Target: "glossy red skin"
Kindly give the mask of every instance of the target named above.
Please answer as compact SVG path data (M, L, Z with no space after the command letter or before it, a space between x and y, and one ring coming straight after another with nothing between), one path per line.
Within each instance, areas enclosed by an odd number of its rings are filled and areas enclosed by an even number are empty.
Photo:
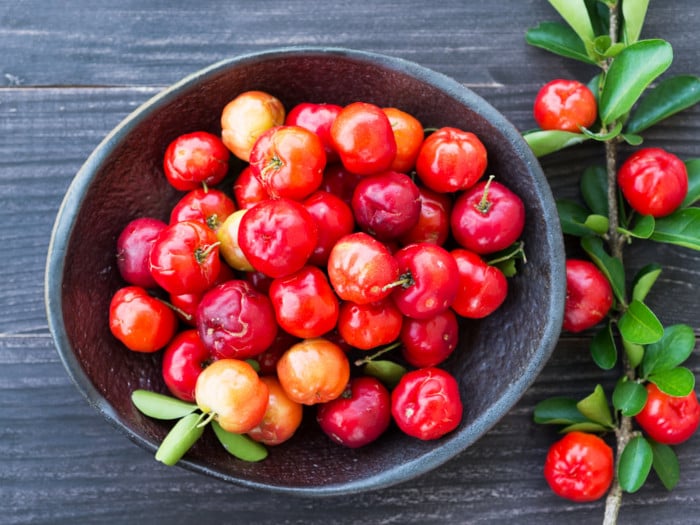
M572 259L566 259L566 295L563 328L570 332L577 333L592 327L596 325L604 319L613 304L613 295L612 288L608 280L592 262L586 260Z
M393 419L401 430L408 435L423 440L432 440L437 439L456 429L462 419L463 407L457 381L451 374L441 368L429 367L410 371L403 375L398 384L392 392L391 398Z
M341 302L337 326L338 332L345 342L355 348L362 350L368 350L394 342L400 334L404 318L400 311L389 297L380 301L362 305L350 302Z
M223 192L213 188L204 189L200 187L184 195L175 205L171 210L170 219L170 224L189 220L199 222L207 226L215 232L230 214L236 211L236 206L232 199Z
M347 204L350 206L355 187L362 177L362 176L347 170L342 164L338 163L327 166L324 172L324 177L320 189L327 192L335 195L342 199Z
M533 107L533 117L542 130L559 130L580 133L580 127L589 127L594 123L597 117L597 103L594 95L587 86L575 80L561 79L555 79L544 85L536 95Z
M163 352L162 367L162 373L164 381L170 392L176 397L187 402L195 402L195 388L197 379L202 370L212 361L212 356L199 337L196 330L190 329L180 332L172 339Z
M397 147L390 121L382 109L373 104L364 102L354 102L344 107L334 121L331 127L331 138L333 147L338 153L342 163L349 171L363 176L382 172L389 169L396 155Z
M306 129L296 126L278 126L270 129L260 135L250 152L250 165L255 176L260 182L267 193L273 198L283 197L301 201L320 187L326 162L326 157L322 142L318 136Z
M205 293L199 304L196 317L198 333L203 342L215 358L225 358L246 359L256 356L268 348L274 341L278 330L274 310L269 298L256 290L244 280L233 280L218 285Z
M455 239L462 247L480 254L490 254L507 248L517 241L523 232L525 221L525 208L521 199L513 192L502 184L495 181L488 182L482 181L457 197L451 213L450 222L452 233ZM482 199L488 183L486 207L482 205Z
M588 502L598 500L606 494L613 478L614 464L612 449L599 436L577 431L568 433L550 447L544 465L544 477L555 494L566 499L577 502Z
M303 205L313 218L317 226L318 236L316 247L310 257L309 262L320 267L325 267L331 250L337 241L344 236L353 232L355 225L354 215L349 205L339 197L319 189L303 201Z
M420 212L418 221L414 227L404 234L399 237L400 244L405 245L421 242L427 242L443 246L447 240L450 232L450 217L452 206L452 199L449 195L435 192L422 186L419 186L420 198Z
M266 200L247 210L240 222L238 236L238 243L246 258L255 269L272 278L282 277L295 272L304 266L316 247L318 238L318 229L313 218L301 203L283 198Z
M221 264L218 251L218 242L215 232L201 223L194 221L184 221L170 225L159 234L150 252L149 261L151 272L158 285L171 294L176 295L201 292L210 287L216 280L220 271Z
M351 379L344 393L339 397L331 401L319 405L317 412L317 420L323 432L338 444L351 448L358 448L366 445L378 439L389 427L391 420L391 400L389 392L379 380L373 377L363 376Z
M356 232L345 236L338 241L330 252L327 269L330 282L335 292L342 300L354 302L358 304L365 304L377 301L389 296L394 289L390 286L399 279L399 267L397 261L385 245L364 232Z
M233 191L234 201L238 209L247 209L260 202L269 199L270 197L259 180L255 175L252 167L249 165L244 168L236 179L233 185Z
M487 150L481 141L475 134L452 127L443 127L434 132L425 139L419 152L416 162L416 172L421 182L430 189L439 193L449 193L468 189L476 183L484 174L487 164Z
M394 171L408 174L414 168L416 159L424 139L424 130L420 121L412 115L396 108L391 107L382 109L389 119L394 135L397 146L396 154L390 169Z
M323 145L326 154L327 162L335 162L339 160L339 156L333 147L330 135L330 130L333 122L342 109L341 106L333 104L303 102L293 107L288 113L285 119L285 125L293 125L302 127L316 134L320 139Z
M478 254L458 247L450 252L455 259L459 270L459 286L456 298L452 305L452 309L462 317L477 319L483 318L493 313L502 305L508 295L508 282L502 271L497 267L488 265Z
M685 163L675 155L660 148L644 148L638 150L628 157L618 171L617 182L625 198L634 210L644 215L650 215L657 218L666 216L677 210L687 195L688 189L688 175Z
M219 137L203 131L197 131L179 136L169 144L164 155L163 167L168 182L179 191L189 191L200 187L204 184L211 186L218 184L227 175L230 152Z
M158 219L147 217L142 217L130 221L120 234L117 240L117 264L121 277L129 284L149 288L155 288L157 284L151 273L149 263L149 255L152 246L159 233L167 227L166 223Z
M169 302L173 307L177 317L184 323L189 326L196 327L196 320L197 308L205 291L194 293L188 293L179 295L169 294ZM232 268L226 264L221 264L219 273L212 287L216 285L236 278L236 274Z
M417 319L405 318L400 334L401 345L401 352L405 360L412 366L418 368L434 367L445 361L454 351L457 345L459 337L459 327L456 315L452 310L448 309L428 319Z
M395 239L406 233L418 223L421 208L420 191L411 178L405 174L393 171L388 171L382 173L368 176L360 180L354 191L351 206L357 223L360 228L379 240L384 241Z
M120 289L112 296L109 309L109 325L111 333L129 349L136 352L150 353L155 352L165 347L175 334L178 324L176 316L168 306L157 298L150 296L144 288L137 286L128 286Z
M445 310L451 306L457 295L459 276L459 272L456 261L448 251L441 247L430 243L417 243L402 248L396 252L394 256L399 266L399 272L402 277L406 276L410 278L410 282L396 287L392 295L393 300L403 314L414 319L427 319Z
M696 431L700 423L700 406L695 391L691 391L687 396L676 397L663 393L654 383L647 383L646 388L648 397L644 408L635 416L635 420L648 436L660 443L671 445L676 445L687 441Z
M270 287L269 294L279 326L287 332L302 339L319 337L333 329L338 319L339 303L325 275L319 268L309 265L290 275L272 280Z

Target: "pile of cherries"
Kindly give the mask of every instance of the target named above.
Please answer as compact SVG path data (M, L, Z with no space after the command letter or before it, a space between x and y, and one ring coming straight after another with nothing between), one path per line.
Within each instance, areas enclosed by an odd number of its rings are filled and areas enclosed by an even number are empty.
M476 134L449 126L427 132L415 117L398 109L358 101L343 107L328 103L301 103L286 112L281 102L269 93L250 91L239 95L222 109L220 136L198 130L176 137L165 150L163 166L168 182L183 194L166 223L155 217L136 218L123 229L117 243L118 267L126 285L115 293L110 304L110 330L130 351L162 352L162 377L173 396L196 405L228 432L246 435L265 445L277 445L289 439L300 425L304 406L317 405L316 418L322 430L334 441L349 447L360 447L377 439L394 422L405 434L426 440L439 438L459 426L463 411L458 382L440 366L458 346L458 317L477 319L490 315L504 302L508 291L507 277L487 257L512 247L521 237L526 213L520 198L492 176L486 178L487 150ZM230 186L231 154L246 163ZM393 349L398 358L373 367L374 358Z

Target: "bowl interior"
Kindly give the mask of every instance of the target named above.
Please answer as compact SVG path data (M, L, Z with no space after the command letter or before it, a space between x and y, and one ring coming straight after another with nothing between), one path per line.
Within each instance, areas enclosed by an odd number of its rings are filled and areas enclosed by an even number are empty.
M111 295L122 285L115 261L115 240L128 221L144 215L167 219L171 207L181 194L170 188L162 174L161 161L166 145L180 133L202 129L219 134L219 114L224 105L242 91L260 89L275 95L289 108L302 101L327 102L342 105L359 100L404 109L419 118L425 127L453 126L474 132L482 139L489 153L488 173L494 174L524 199L528 219L523 237L529 261L510 282L509 297L498 313L480 322L462 322L459 348L444 366L459 377L465 412L459 429L441 440L424 443L393 430L372 445L355 451L334 445L316 428L311 408L301 429L290 442L270 450L269 458L259 463L244 463L227 455L209 431L193 448L183 463L186 467L248 486L304 494L338 494L382 487L419 475L451 458L481 436L516 403L551 353L559 333L564 297L563 245L551 194L538 164L516 130L486 102L452 80L408 62L361 52L323 49L286 49L224 61L188 78L146 103L109 135L86 162L69 189L56 222L47 264L47 312L59 353L74 382L92 404L135 441L153 451L171 425L143 417L130 402L131 391L142 388L165 392L160 375L160 356L128 352L109 334L108 307Z

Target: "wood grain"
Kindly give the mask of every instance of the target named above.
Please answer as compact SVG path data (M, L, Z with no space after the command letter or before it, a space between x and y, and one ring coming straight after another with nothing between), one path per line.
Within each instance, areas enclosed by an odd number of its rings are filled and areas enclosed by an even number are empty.
M533 126L530 104L540 84L554 76L587 77L591 70L524 45L524 30L542 20L557 18L545 0L506 0L497 3L448 0L438 3L388 1L357 3L290 0L180 3L125 1L0 2L0 47L3 51L0 82L0 240L5 251L0 282L0 523L219 523L223 522L292 524L339 523L441 523L601 523L602 502L576 506L553 496L540 474L543 458L556 433L531 422L535 403L551 395L583 396L599 381L609 390L615 379L614 373L601 373L588 358L587 339L564 334L550 362L517 406L479 442L434 472L395 487L351 497L319 500L292 498L238 488L177 468L165 468L99 417L71 384L49 337L43 301L43 272L52 224L67 186L90 152L121 119L163 87L212 62L241 53L288 45L346 46L410 59L454 77L487 99L522 131ZM700 335L700 319L697 312L700 254L671 246L638 242L626 252L631 270L656 260L665 270L648 302L665 323L689 322ZM683 467L679 486L669 494L654 476L639 493L625 496L620 523L695 523L700 512L700 439L676 447ZM664 37L673 44L676 58L671 72L698 73L696 27L699 10L694 0L651 3L645 35ZM696 107L649 130L646 144L666 147L683 158L700 157L700 110ZM547 157L541 161L556 197L576 198L576 170L600 161L600 148L591 143ZM700 349L696 348L688 366L700 374Z

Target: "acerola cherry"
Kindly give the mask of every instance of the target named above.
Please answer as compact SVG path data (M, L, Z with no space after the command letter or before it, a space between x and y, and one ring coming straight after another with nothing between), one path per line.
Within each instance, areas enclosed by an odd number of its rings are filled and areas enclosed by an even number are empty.
M377 301L389 296L393 290L392 285L399 279L399 267L397 261L385 245L364 232L355 232L341 238L332 249L330 253L327 268L329 279L336 293L341 299L359 304L365 304Z
M251 150L250 163L253 173L267 193L272 198L284 197L294 200L302 200L320 187L326 162L325 152L320 138L312 132L304 128L296 126L276 126L261 134Z
M561 497L578 502L588 502L597 500L605 495L612 482L614 469L613 453L611 447L597 435L576 431L568 433L550 447L544 465L544 477L554 493Z
M675 155L660 148L644 148L637 151L627 158L620 168L617 177L618 184L625 198L633 209L644 215L650 215L657 218L672 214L681 204L688 193L688 176L686 166L682 160Z
M239 244L238 234L241 220L243 216L248 211L245 209L241 209L230 214L217 230L216 235L220 243L219 250L221 255L228 265L237 270L248 272L255 270L244 254Z
M452 309L462 317L477 319L485 317L497 310L506 299L508 290L508 283L506 277L500 269L490 265L477 254L459 247L451 252L459 269L459 285L457 295L452 305Z
M154 352L166 346L175 334L177 327L177 319L172 309L160 300L149 295L141 286L128 286L118 290L111 298L109 310L109 325L111 333L132 351L148 353Z
M391 401L389 392L379 380L373 377L365 376L351 379L343 393L337 398L319 406L316 418L323 432L335 442L350 448L356 448L364 446L376 440L387 430L391 421Z
M398 338L404 318L401 312L389 297L382 300L366 304L358 304L348 301L341 303L337 324L337 331L345 342L355 348L367 350L392 343Z
M400 338L402 344L401 351L404 358L411 365L417 368L423 368L437 366L448 358L456 348L459 336L459 327L456 315L450 308L427 319L416 319L406 318L401 329Z
M301 404L291 400L281 386L277 378L273 376L263 376L259 379L268 386L269 394L269 399L267 408L261 422L246 434L254 440L269 446L276 446L286 441L292 437L302 422L303 408Z
M449 195L435 192L427 188L419 186L420 198L420 212L417 224L407 232L399 237L399 242L404 246L409 244L421 242L429 242L438 245L442 245L447 241L450 231L450 217L452 206L452 200Z
M323 190L318 190L301 203L313 218L317 226L318 236L317 244L309 260L310 263L322 267L326 266L330 252L333 247L340 238L353 232L355 225L354 215L349 205L339 197Z
M335 195L345 202L350 206L355 187L362 177L361 176L348 170L340 163L328 166L324 172L324 177L320 189L329 193Z
M316 224L313 218L301 203L284 198L267 200L259 203L246 211L239 224L238 243L246 258L255 269L273 278L289 275L302 268L306 263L317 245L318 233Z
M188 402L194 402L196 382L203 369L207 367L213 360L212 356L199 337L195 329L181 331L172 339L163 352L162 373L164 381L169 390L175 397Z
M396 155L390 169L402 173L408 173L414 168L417 157L424 138L424 134L423 127L420 121L412 115L397 108L389 107L382 109L389 119L394 135L397 147Z
M233 192L234 200L238 209L246 209L251 207L259 202L270 198L259 179L255 176L251 166L247 165L238 176L234 182L233 187Z
M309 338L318 337L332 330L335 326L338 319L339 306L338 301L325 275L319 268L309 265L292 274L279 278L274 279L270 285L269 296L274 309L277 322L282 329L291 334L300 338Z
M181 135L170 143L165 152L163 167L168 182L179 191L187 191L202 187L202 185L213 186L221 182L227 173L230 153L220 138L210 133L201 131Z
M351 203L357 224L363 230L379 240L384 241L395 239L406 233L417 224L420 216L421 205L419 189L408 175L392 171L368 176L360 180L354 191Z
M419 319L427 319L449 308L455 299L457 293L459 277L459 271L455 259L442 247L429 243L417 243L401 248L394 255L399 267L402 284L396 287L391 297L402 313L408 317Z
M305 339L292 346L282 355L277 363L277 375L280 383L290 399L305 405L313 405L327 402L341 395L350 378L350 365L347 356L339 346L324 338Z
M691 391L688 395L680 397L672 396L663 392L654 383L646 383L647 397L646 405L635 417L636 421L648 435L657 442L669 445L675 445L686 441L694 434L700 423L700 406L695 391Z
M215 357L243 359L253 357L266 349L274 341L277 331L274 310L268 296L254 289L248 282L241 280L231 280L216 286L206 292L199 303L196 316L198 333L205 345Z
M523 232L525 220L525 209L523 201L513 192L502 184L491 179L480 182L458 196L452 209L450 222L453 235L456 241L463 247L480 254L488 254L505 249L515 242Z
M487 165L487 150L481 141L475 134L452 127L444 127L434 132L425 139L419 152L416 162L416 172L423 184L434 191L441 193L449 193L467 189L474 185L484 173Z
M221 359L207 366L198 377L195 392L196 403L203 413L213 413L216 420L225 431L233 433L246 433L259 425L263 418L269 402L269 388L261 379L249 363L236 359Z
M216 235L214 231L201 223L194 221L183 221L168 226L158 235L152 247L149 258L149 263L152 275L157 283L168 292L176 295L201 292L209 288L217 279L221 266Z
M397 147L393 131L389 119L382 109L373 104L362 102L354 102L344 107L335 119L331 127L331 140L334 148L339 154L342 164L349 170L360 175L366 175L383 172L389 169L395 157Z
M316 134L320 139L324 147L328 163L338 161L338 154L333 148L330 133L330 129L335 119L342 109L341 106L333 104L303 102L292 108L288 113L285 120L285 125L293 125L302 127Z
M563 328L571 332L579 332L594 326L604 319L613 304L613 294L611 285L603 273L590 261L569 258L566 262L566 296Z
M212 188L199 188L186 193L171 210L170 219L170 224L190 220L200 222L214 231L216 231L229 215L233 213L236 209L233 200L222 191Z
M245 162L249 161L250 153L255 142L261 134L272 127L282 125L285 118L285 109L281 101L269 93L254 90L242 93L226 104L222 112L220 122L222 130L221 138L228 149L237 157Z
M462 418L463 408L457 381L450 373L442 369L434 367L430 367L410 371L403 375L398 384L392 392L391 400L392 404L392 415L399 428L408 435L423 440L433 440L441 437L457 428Z
M142 217L130 221L120 234L117 240L117 265L121 276L127 283L146 288L155 288L157 284L151 273L149 263L149 255L153 244L159 233L167 227L166 223L158 219L147 217Z
M587 128L595 122L597 115L597 102L591 90L585 85L575 80L555 79L544 85L536 95L533 108L533 117L542 130L558 130L579 133L581 127Z

